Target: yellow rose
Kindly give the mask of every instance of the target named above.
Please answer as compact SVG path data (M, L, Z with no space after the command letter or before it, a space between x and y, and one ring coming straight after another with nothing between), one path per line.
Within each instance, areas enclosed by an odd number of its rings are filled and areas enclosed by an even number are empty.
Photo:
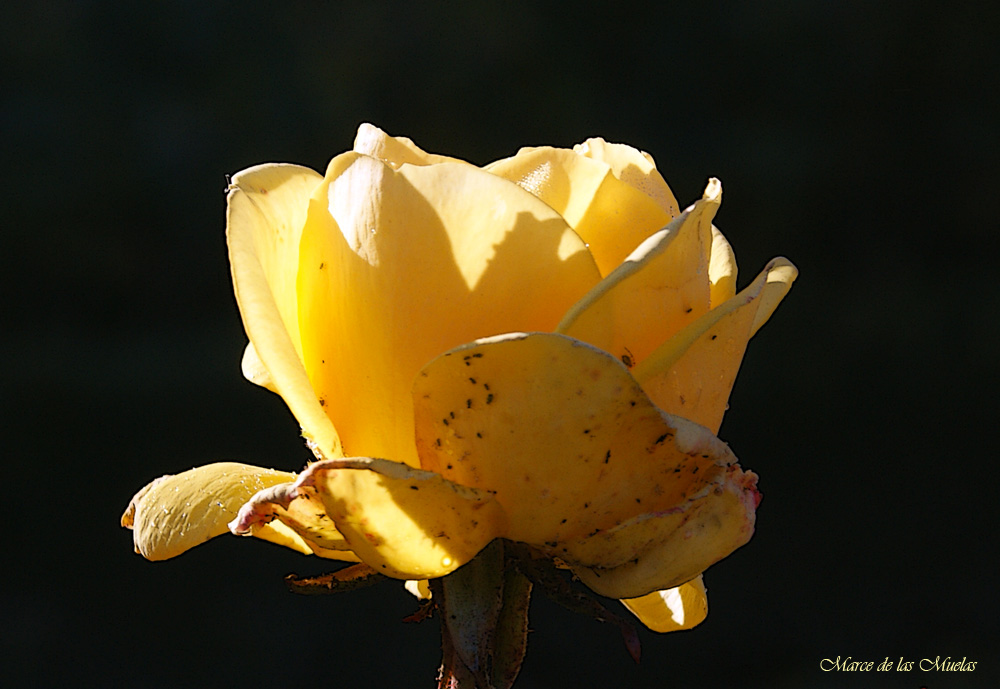
M624 601L649 627L661 631L690 628L708 611L701 572L749 540L759 497L754 473L744 472L717 433L748 340L771 315L797 274L790 262L776 258L738 295L734 252L711 222L721 200L721 184L711 179L703 198L682 212L648 154L595 138L573 149L533 148L482 168L422 151L411 142L364 124L351 151L333 158L324 177L307 168L269 163L235 175L228 196L228 240L235 291L250 343L242 361L245 376L285 398L318 460L299 475L232 463L212 464L158 480L137 493L122 521L134 529L135 550L153 561L172 557L228 529L325 557L364 563L387 576L414 581L443 577L467 562L495 537L524 542L566 565L595 592Z

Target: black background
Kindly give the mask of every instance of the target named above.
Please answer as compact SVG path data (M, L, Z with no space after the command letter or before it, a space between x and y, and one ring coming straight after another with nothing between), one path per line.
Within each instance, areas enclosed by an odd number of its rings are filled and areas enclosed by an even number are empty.
M225 458L295 470L308 458L282 400L243 381L238 367L245 339L231 292L224 240L224 174L265 161L293 161L323 170L330 157L350 147L357 125L366 120L429 149L483 164L527 145L571 145L593 135L649 150L683 206L698 198L709 175L722 178L726 197L716 221L736 248L743 286L774 254L791 257L802 274L783 306L751 344L720 435L762 479L757 533L750 544L707 572L711 616L697 630L669 636L642 632L644 660L632 663L613 627L575 616L540 598L533 606L531 643L518 687L812 687L946 689L998 686L1000 657L995 570L997 511L994 433L998 358L995 234L998 228L998 22L993 3L837 2L666 2L650 5L506 3L90 2L64 0L6 5L1 14L2 221L0 342L5 522L0 600L4 673L37 687L430 686L439 660L437 623L402 624L416 603L397 585L337 597L304 599L285 592L283 574L323 572L325 563L255 541L222 537L173 561L151 564L136 556L117 520L133 492L157 475ZM977 661L975 672L822 673L819 660L839 656L862 660L945 658Z

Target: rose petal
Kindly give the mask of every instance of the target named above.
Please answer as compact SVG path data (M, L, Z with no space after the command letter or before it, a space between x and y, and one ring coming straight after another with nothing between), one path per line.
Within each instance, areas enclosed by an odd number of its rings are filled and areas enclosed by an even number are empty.
M684 506L683 519L678 520L676 513L642 515L616 528L614 535L615 541L632 543L635 547L635 557L620 566L607 568L572 566L574 572L589 588L602 595L619 599L640 597L654 591L672 588L690 580L713 564L749 541L753 533L756 509L760 496L756 489L757 475L731 467L725 477L703 496Z
M407 580L404 585L405 589L417 598L421 600L429 600L432 596L428 581L424 579L425 580Z
M668 223L677 214L675 201L672 215L641 189L618 178L613 168L605 162L565 149L543 147L521 150L515 156L489 164L485 169L494 174L517 183L559 212L587 244L602 275L607 276L648 236ZM670 193L664 182L661 188Z
M708 271L710 284L710 307L714 308L732 298L736 292L737 266L735 255L731 246L722 233L713 224L711 248Z
M343 456L339 437L317 400L301 362L301 343L297 284L300 241L310 194L322 179L313 170L291 165L262 165L245 170L234 176L228 197L227 234L235 291L246 331L254 347L252 357L245 354L244 371L250 374L250 379L273 389L283 397L311 440L329 457Z
M265 526L277 527L280 523L299 537L310 551L322 553L327 556L356 561L357 557L348 552L345 557L331 555L331 551L337 552L350 551L350 546L325 512L325 508L316 490L308 488L298 488L295 482L287 482L260 491L241 507L237 516L228 526L231 532L237 535L255 535Z
M418 462L413 442L411 382L422 365L438 353L479 336L516 329L552 330L564 310L597 283L599 275L582 242L553 210L515 185L469 165L445 164L421 167L406 165L396 171L372 158L349 152L335 159L313 199L301 246L299 284L303 355L313 388L351 453L392 458L415 466Z
M784 258L776 258L769 263L755 281L736 296L703 316L666 342L633 370L632 374L657 406L667 412L680 415L717 432L721 424L731 391L750 337L767 319L790 288L797 274L795 267Z
M658 632L670 632L691 629L704 621L708 614L707 591L703 582L703 577L700 575L694 579L679 586L667 590L655 591L639 598L625 599L621 601L629 611L636 615L650 630Z
M297 486L316 487L327 512L360 559L382 574L399 579L424 579L444 576L470 560L488 543L504 532L504 512L488 492L457 485L436 474L382 459L351 458L322 461L311 465L300 477Z
M241 361L241 369L244 376L248 381L277 393L276 388L268 370L261 360L252 342L245 347L243 358Z
M710 291L708 264L712 242L711 223L721 200L721 186L717 180L711 180L702 198L663 229L649 237L617 268L565 314L556 331L591 343L619 357L628 364L640 362L658 346L709 309Z
M416 440L423 467L461 484L492 490L509 516L509 538L544 547L549 553L563 555L558 545L613 526L640 513L676 508L713 481L717 473L736 460L724 445L703 427L662 413L650 401L619 360L582 342L551 333L514 334L479 341L453 350L427 364L414 383Z
M134 496L122 518L122 525L132 529L136 552L151 560L162 560L174 557L206 541L227 531L227 523L237 514L237 510L257 491L295 478L294 474L231 462L222 462L195 468L176 475L168 475L150 483ZM281 535L268 534L276 540L281 541Z
M354 143L353 150L380 160L394 169L398 169L402 164L428 165L446 162L453 162L464 163L464 161L446 156L428 153L419 148L413 141L405 137L392 137L373 125L365 123L360 126Z
M647 153L624 144L610 143L599 137L589 139L583 143L575 145L573 150L580 155L604 162L610 167L615 177L642 192L657 203L672 218L679 214L679 208L676 199L666 182L656 168L653 158Z

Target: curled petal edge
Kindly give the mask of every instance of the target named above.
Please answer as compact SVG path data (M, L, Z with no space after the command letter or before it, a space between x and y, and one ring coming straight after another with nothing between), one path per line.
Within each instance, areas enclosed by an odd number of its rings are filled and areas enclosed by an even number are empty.
M749 541L753 533L756 508L761 498L756 488L757 476L751 472L744 472L735 466L729 468L726 477L707 495L685 507L685 519L678 524L673 514L652 514L642 515L618 527L617 538L636 538L647 543L634 559L622 565L610 568L588 567L567 562L583 583L599 594L617 599L638 598L655 591L673 588L690 580ZM657 533L660 519L666 528Z

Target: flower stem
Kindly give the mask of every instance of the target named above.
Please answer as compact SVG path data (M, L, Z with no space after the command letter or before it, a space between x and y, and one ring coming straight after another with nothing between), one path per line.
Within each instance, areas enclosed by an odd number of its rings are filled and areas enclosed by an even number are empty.
M504 541L497 539L486 547L476 558L446 577L430 581L433 598L441 615L443 658L438 680L438 689L509 689L517 676L526 650L528 610L532 585L520 572L505 552Z

